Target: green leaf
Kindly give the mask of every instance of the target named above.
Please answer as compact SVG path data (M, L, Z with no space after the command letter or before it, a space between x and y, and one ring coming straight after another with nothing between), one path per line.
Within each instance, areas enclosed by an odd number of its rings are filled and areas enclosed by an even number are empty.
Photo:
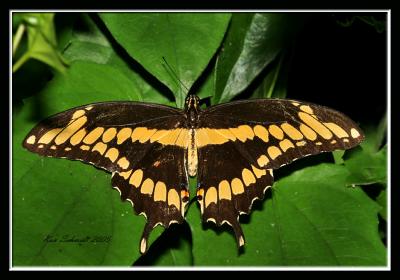
M320 165L303 169L278 181L272 188L272 194L267 190L267 200L259 204L247 220L242 225L246 240L243 254L238 253L232 232L219 230L215 231L213 227L203 230L201 223L198 207L191 207L188 219L193 233L193 250L195 265L260 266L381 266L386 265L386 250L380 239L377 228L378 222L377 214L380 207L365 194L361 189L345 187L345 179L348 173L345 167L333 164L320 164Z
M365 150L371 153L374 153L378 151L385 142L384 141L387 136L387 115L385 112L385 114L380 120L378 124L371 124L363 125L363 129L365 136L365 140L361 143L361 147Z
M130 265L139 254L138 249L142 229L145 223L143 216L139 219L132 214L132 206L128 203L121 203L119 194L110 188L111 176L86 165L76 162L68 162L56 159L42 159L35 155L14 151L18 156L17 160L24 161L23 157L30 157L31 168L24 174L14 181L13 196L13 266L24 266L35 265L39 266L70 265L78 266L83 265Z
M111 188L111 176L103 171L81 163L60 159L43 158L29 152L22 148L22 141L29 131L40 119L76 106L93 102L112 100L140 100L141 96L132 91L133 83L116 67L81 61L73 62L65 75L57 75L40 94L24 100L24 105L13 120L13 265L130 265L140 257L138 244L141 236L145 221L143 217L134 215L130 203L121 203L118 192ZM102 236L111 236L111 242L43 242L47 235L55 236L59 240L66 236L75 236L79 238ZM150 242L154 241L162 232L162 228L158 227L151 235Z
M384 220L386 221L387 219L387 190L382 190L384 191L381 191L376 200L377 203L382 206L380 211L379 213Z
M378 152L372 154L369 150L361 149L354 152L348 160L345 160L345 166L349 171L350 173L346 181L346 185L367 185L371 184L378 183L382 184L386 186L387 178L387 145Z
M109 30L116 40L122 45L129 55L139 62L142 66L170 89L174 94L177 106L182 109L187 92L179 84L178 79L188 88L192 86L206 67L220 45L230 19L230 14L208 13L143 13L119 14L105 13L100 15ZM168 68L163 61L163 56L171 67L176 76Z
M134 91L139 93L144 101L175 106L175 103L171 103L171 99L156 89L152 82L146 79L138 65L133 59L126 55L121 55L121 51L115 43L111 42L103 33L88 15L82 15L79 19L74 30L70 44L64 53L65 57L71 61L89 61L101 64L107 64L118 68L125 74L127 78L134 82Z
M257 13L255 14L235 14L233 15L231 24L218 59L217 70L216 74L217 78L216 93L213 100L213 104L229 101L247 88L252 81L257 77L266 66L270 64L289 42L295 28L299 25L298 18L291 15L276 13Z
M337 164L343 164L344 162L343 157L345 153L345 151L343 150L336 150L338 151L333 151L332 154L334 158L334 162Z
M27 60L33 58L47 64L61 73L65 72L67 63L59 53L57 49L57 45L54 25L53 21L54 17L54 13L27 13L23 15L24 20L27 24L28 45L27 50L17 61L13 66L13 72L17 71Z
M277 63L271 63L270 65L272 69L267 69L269 70L265 75L262 81L253 92L250 98L285 98L287 94L287 85L288 71L289 65L285 59L285 55L286 54L282 53Z

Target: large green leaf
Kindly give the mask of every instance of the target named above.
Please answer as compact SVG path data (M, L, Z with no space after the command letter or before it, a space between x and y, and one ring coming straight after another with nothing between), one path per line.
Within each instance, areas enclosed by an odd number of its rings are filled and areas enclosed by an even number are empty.
M242 224L246 238L246 242L243 254L239 254L232 233L226 231L204 230L200 222L200 214L197 207L191 210L188 217L193 233L193 250L195 265L288 266L336 266L340 265L349 266L384 266L386 262L386 250L380 239L377 228L378 221L377 214L380 207L373 201L359 188L350 188L345 186L345 179L348 173L345 167L333 164L322 164L317 166L303 169L276 182L272 189L272 198L271 192L267 191L268 198L252 213L249 221Z
M26 51L15 63L13 67L13 72L17 71L27 60L33 58L49 65L60 72L65 72L66 68L66 62L57 50L57 46L54 23L53 24L54 13L27 13L22 16L26 24L28 42Z
M351 172L347 179L347 185L368 185L378 183L386 185L387 179L387 148L386 146L378 152L372 152L367 149L360 149L352 154L351 158L345 161L345 165L347 169Z
M234 14L218 60L216 73L217 77L216 92L213 101L215 104L228 101L233 98L247 88L250 83L257 77L263 69L273 61L278 54L286 47L293 33L293 30L298 27L299 23L298 18L291 15L279 13L258 13L254 14Z
M277 63L270 63L271 68L267 68L268 71L252 93L250 98L285 98L287 93L288 64L283 62L285 62L285 55L283 52L278 59Z
M13 265L130 265L140 256L138 246L145 221L143 217L134 215L130 203L120 203L119 194L111 188L111 176L103 171L81 163L58 159L42 158L23 149L22 140L33 126L42 118L78 105L109 100L139 100L140 96L132 91L132 82L120 71L115 67L86 62L77 61L72 64L65 75L59 75L38 95L25 100L23 107L13 120ZM48 234L60 240L67 236L75 236L79 238L102 236L111 236L111 242L47 242L43 241ZM161 234L161 227L151 234L151 243Z
M63 55L72 62L75 61L82 61L93 62L99 64L106 64L116 68L130 80L129 84L132 86L131 90L133 94L138 94L141 98L138 100L153 102L160 104L167 104L171 105L170 101L167 96L162 94L154 88L154 86L137 72L137 63L128 56L121 57L120 51L103 33L88 15L83 15L77 20L76 27L73 31L72 38Z
M206 67L220 45L230 19L230 14L206 13L138 13L122 14L102 13L101 17L115 39L122 45L129 55L136 60L148 71L167 86L174 93L177 106L182 109L187 92L179 83L178 78L189 89ZM168 68L163 61L164 56L172 70ZM176 76L171 72L175 72Z

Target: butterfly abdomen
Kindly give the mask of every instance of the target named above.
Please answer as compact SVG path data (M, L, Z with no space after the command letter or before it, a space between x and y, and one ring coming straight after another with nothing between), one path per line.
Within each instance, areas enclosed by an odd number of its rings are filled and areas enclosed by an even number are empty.
M189 175L193 177L196 176L197 172L198 162L197 148L196 141L196 130L194 129L190 129L188 130L189 134L189 142L187 155L188 171Z

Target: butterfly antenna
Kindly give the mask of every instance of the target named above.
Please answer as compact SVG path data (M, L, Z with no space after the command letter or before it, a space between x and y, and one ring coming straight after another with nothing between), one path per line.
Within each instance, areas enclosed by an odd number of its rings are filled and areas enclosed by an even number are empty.
M176 80L177 80L184 89L186 89L187 92L189 92L189 90L183 83L179 78L178 76L171 66L169 65L164 56L161 58L163 59L165 63L168 68L169 72L171 72Z

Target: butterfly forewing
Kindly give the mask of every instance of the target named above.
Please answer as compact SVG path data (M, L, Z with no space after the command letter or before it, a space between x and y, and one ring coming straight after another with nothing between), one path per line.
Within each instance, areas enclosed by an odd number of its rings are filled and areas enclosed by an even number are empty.
M184 163L185 147L188 141L187 130L183 127L185 120L183 113L179 110L164 106L131 102L111 102L86 105L69 110L51 117L39 123L28 135L22 145L29 150L44 156L64 158L82 161L113 172L112 185L120 191L122 199L130 201L138 214L145 214L147 222L140 245L141 253L147 249L147 239L150 232L156 225L160 224L166 227L173 223L181 223L188 198L187 177Z
M218 105L205 110L201 116L201 127L212 128L215 132L229 134L226 138L229 138L249 161L260 168L275 169L292 161L309 155L341 149L348 149L360 143L364 137L358 126L350 119L343 114L329 108L309 103L289 100L262 100L239 101ZM220 145L227 142L208 138L202 142Z

